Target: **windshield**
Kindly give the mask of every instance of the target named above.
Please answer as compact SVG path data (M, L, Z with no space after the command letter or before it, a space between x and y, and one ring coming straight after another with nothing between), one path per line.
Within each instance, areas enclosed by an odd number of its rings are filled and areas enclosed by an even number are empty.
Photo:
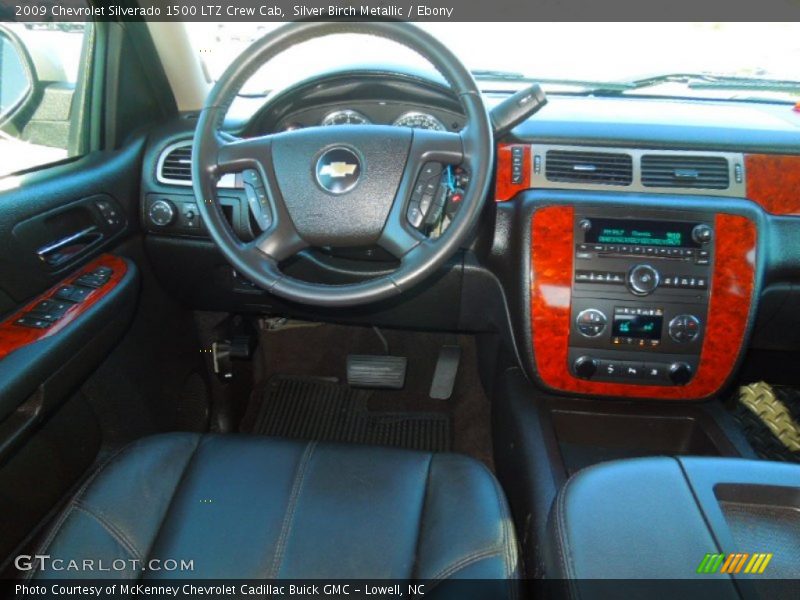
M418 25L442 41L473 71L483 71L480 77L484 89L513 89L513 76L560 81L547 84L547 91L573 91L590 85L570 85L564 81L607 82L634 81L670 73L684 73L771 79L800 83L800 23L423 23ZM244 91L248 94L262 94L327 70L351 65L398 64L429 68L419 57L392 42L354 35L339 35L313 41L294 48L254 76ZM274 23L186 23L189 36L205 67L210 80L217 79L229 63L252 42L281 24ZM752 98L790 100L800 98L796 90L710 88L691 89L682 82L666 81L627 93L724 98Z

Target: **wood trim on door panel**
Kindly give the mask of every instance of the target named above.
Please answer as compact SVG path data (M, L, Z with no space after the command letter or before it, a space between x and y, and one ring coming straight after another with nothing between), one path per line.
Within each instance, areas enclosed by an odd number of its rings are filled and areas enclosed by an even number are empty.
M78 271L27 304L21 309L0 322L0 360L18 349L56 334L68 326L110 292L123 278L127 270L127 263L121 258L111 255L102 255ZM48 329L37 329L15 324L15 322L39 302L51 298L61 286L68 285L81 276L94 270L99 267L107 267L112 269L112 273L109 279L102 287L95 289L81 302L70 307L65 314Z

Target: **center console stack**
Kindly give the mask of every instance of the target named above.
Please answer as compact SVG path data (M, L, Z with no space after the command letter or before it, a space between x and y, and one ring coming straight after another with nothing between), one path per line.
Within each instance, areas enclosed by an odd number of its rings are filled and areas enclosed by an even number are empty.
M575 209L573 228L574 251L568 360L567 368L574 377L597 381L665 386L684 385L691 381L698 369L707 316L714 255L715 227L708 214L674 213L666 212L638 213L635 219L618 210Z

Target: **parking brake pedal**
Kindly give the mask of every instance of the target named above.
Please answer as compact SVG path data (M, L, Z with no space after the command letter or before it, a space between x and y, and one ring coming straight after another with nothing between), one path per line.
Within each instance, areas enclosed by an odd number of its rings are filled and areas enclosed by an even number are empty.
M365 388L402 389L404 386L407 367L407 357L381 355L347 355L347 382L352 387Z
M214 373L223 381L231 379L233 375L232 359L240 359L245 360L251 357L254 345L253 337L246 335L235 335L229 340L216 341L212 343L212 360Z
M461 350L460 346L454 345L444 345L440 350L430 390L429 396L433 399L438 399L445 400L450 398L452 394L460 361Z

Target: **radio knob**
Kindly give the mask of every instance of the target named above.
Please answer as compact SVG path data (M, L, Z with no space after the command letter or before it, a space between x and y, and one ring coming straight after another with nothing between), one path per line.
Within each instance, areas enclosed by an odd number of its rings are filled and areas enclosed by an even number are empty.
M576 359L573 366L575 374L579 377L586 379L593 377L597 370L598 366L598 361L588 356L581 356Z
M579 221L579 227L582 231L586 232L590 231L592 227L592 222L588 219L584 218Z
M174 205L170 201L163 199L158 199L151 204L148 213L148 217L153 224L160 227L165 227L171 224L175 219L176 214Z
M660 282L660 274L655 268L647 264L640 264L632 267L628 274L627 283L631 292L637 295L647 295L655 291Z
M706 244L712 241L713 237L713 230L709 225L705 224L698 224L693 228L692 233L692 239L697 243Z
M700 322L698 318L692 315L683 314L675 317L670 321L668 328L669 335L675 342L682 343L686 343L694 341L698 336L700 328Z
M677 362L670 365L668 373L671 381L677 385L683 385L687 383L691 380L693 373L691 366L687 363L683 362Z
M576 318L576 323L579 333L586 337L592 338L600 336L606 328L607 318L603 312L597 309L592 308L581 311Z

